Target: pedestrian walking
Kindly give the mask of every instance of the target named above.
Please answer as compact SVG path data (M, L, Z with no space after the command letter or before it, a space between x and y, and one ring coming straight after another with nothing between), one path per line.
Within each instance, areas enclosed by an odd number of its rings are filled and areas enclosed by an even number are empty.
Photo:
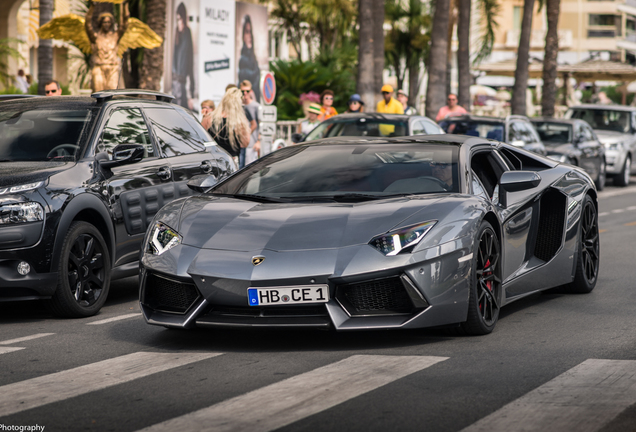
M201 102L201 112L202 116L201 123L203 127L207 130L211 127L212 123L212 114L215 108L215 105L213 101L208 99Z
M359 94L353 94L349 99L348 104L348 108L346 112L347 113L359 113L364 112L364 104Z
M391 85L385 84L381 89L381 91L383 98L376 106L376 112L380 113L397 114L404 114L404 110L402 104L392 97L394 90Z
M25 94L28 93L29 87L29 85L26 79L25 73L23 69L19 69L16 78L16 88Z
M338 114L336 110L332 107L334 100L334 94L332 90L326 89L321 94L321 105L322 103L321 111L321 115L318 119L322 121L330 118Z
M458 100L455 94L452 93L448 95L447 101L447 105L440 108L436 117L436 121L439 122L447 117L453 116L457 116L467 114L467 111L461 106L457 104Z
M321 113L321 106L316 103L311 103L308 108L308 117L300 123L297 131L305 136L311 132L320 122L319 117Z
M402 105L403 106L404 114L409 115L416 115L418 114L417 110L413 107L408 105L408 101L409 97L407 93L402 89L399 89L397 93L397 99Z
M237 88L231 88L224 95L219 105L212 114L212 125L210 129L210 133L217 144L232 156L238 158L241 148L245 148L249 145L250 137L250 128L241 101L241 91Z
M256 123L256 128L251 128L250 141L248 146L244 150L245 156L243 162L243 166L257 160L260 154L266 154L261 147L259 131L259 125L260 121L259 114L259 110L260 104L254 100L253 95L252 83L248 80L243 80L240 85L240 88L242 96L242 102L245 109L250 115L252 121Z

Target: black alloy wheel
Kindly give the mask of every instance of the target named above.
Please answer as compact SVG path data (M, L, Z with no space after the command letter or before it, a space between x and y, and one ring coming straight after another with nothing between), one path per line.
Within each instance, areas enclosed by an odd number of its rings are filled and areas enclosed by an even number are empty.
M605 160L602 160L599 167L599 170L597 178L594 183L598 191L602 191L604 189L606 181L606 165Z
M101 234L93 225L85 222L74 222L70 227L63 244L60 256L58 285L55 294L49 302L51 311L58 316L73 317L85 317L95 315L101 308L105 302L109 290L111 265L108 250Z
M621 187L624 187L629 185L631 173L631 158L628 154L625 161L621 171L614 179L614 184Z
M579 246L578 250L575 277L572 283L565 287L567 292L574 293L588 293L593 290L597 282L600 263L600 240L598 224L598 211L592 199L587 195L583 201L580 223Z
M471 288L467 321L461 324L464 332L471 335L482 335L491 333L494 328L499 316L501 300L501 261L499 240L491 224L485 221L481 224L478 234L473 263L474 272L471 278Z

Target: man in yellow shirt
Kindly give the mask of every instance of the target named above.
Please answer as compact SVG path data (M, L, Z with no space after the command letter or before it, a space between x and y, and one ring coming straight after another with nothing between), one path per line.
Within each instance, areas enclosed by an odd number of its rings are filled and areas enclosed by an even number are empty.
M387 84L382 87L381 90L383 98L376 106L376 112L390 114L404 114L404 109L401 103L392 97L393 93L393 89L392 86ZM395 126L388 124L379 124L379 133L384 136L390 136L395 130Z
M382 87L381 91L383 96L383 100L377 103L376 112L380 113L397 114L404 114L403 105L398 101L392 97L394 91L391 85L386 84Z

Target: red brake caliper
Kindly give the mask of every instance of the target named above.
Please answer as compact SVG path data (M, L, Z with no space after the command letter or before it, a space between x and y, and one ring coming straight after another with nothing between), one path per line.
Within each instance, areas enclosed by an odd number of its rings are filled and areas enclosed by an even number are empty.
M487 281L486 284L487 288L492 292L492 281ZM490 264L490 260L488 259L484 266L484 270L486 269L489 268ZM486 277L493 273L491 272L486 272L484 271L483 275L483 277ZM481 311L482 309L482 305L480 302L479 307Z

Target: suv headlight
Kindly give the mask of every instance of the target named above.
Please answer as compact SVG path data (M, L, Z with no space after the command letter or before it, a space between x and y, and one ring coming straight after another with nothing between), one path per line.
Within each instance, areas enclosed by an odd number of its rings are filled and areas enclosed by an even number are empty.
M38 202L26 202L24 203L6 204L0 206L0 224L9 224L24 223L42 221L44 218L44 209Z
M616 143L606 143L604 144L607 150L618 150L623 148L623 142L618 142Z
M37 182L26 184L9 187L0 188L0 195L6 194L9 193L16 193L23 192L31 190L36 189L44 184L44 182L40 181L41 182Z
M168 226L158 221L153 228L150 234L148 248L148 252L157 255L159 255L182 243L182 237L174 230Z
M438 221L429 221L424 223L398 229L375 237L368 243L386 256L394 256L405 250L414 246L420 242L423 238Z

